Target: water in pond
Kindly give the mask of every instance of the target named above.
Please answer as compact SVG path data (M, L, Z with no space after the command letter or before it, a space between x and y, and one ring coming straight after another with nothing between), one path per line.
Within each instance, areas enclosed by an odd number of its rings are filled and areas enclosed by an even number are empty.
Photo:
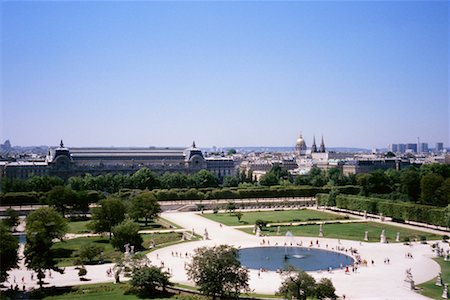
M261 269L261 268L273 271L284 269L287 265L291 265L297 269L307 271L324 270L339 268L341 265L346 266L352 264L353 260L351 257L341 253L326 250L298 247L257 247L253 248L244 248L239 250L240 260L241 264L246 267L252 269Z

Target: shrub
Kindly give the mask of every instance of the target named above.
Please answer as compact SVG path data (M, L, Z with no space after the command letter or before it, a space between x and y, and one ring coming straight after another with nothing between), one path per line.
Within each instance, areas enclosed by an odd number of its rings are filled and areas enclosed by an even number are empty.
M140 228L139 224L136 223L129 219L127 219L112 228L113 237L111 240L111 244L117 249L124 252L124 245L129 244L133 246L137 249L141 249L143 240L139 232Z
M84 263L88 262L91 263L95 257L101 254L104 250L104 248L100 246L92 244L86 244L88 245L83 245L78 252L79 259Z
M167 286L171 286L172 284L169 280L170 276L160 268L153 266L143 266L134 270L133 269L132 278L129 283L133 286L135 293L143 297L154 296L158 289L165 291Z
M78 274L79 278L80 276L80 280L82 280L85 278L83 277L87 275L87 269L83 266L79 269Z

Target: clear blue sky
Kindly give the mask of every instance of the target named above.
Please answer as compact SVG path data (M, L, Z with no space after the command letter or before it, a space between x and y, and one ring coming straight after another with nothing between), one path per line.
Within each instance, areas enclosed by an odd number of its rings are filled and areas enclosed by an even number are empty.
M310 147L313 134L324 135L326 144L332 146L383 147L392 142L415 142L417 136L433 145L437 140L449 145L449 3L445 1L370 1L210 2L107 2L73 1L67 2L1 1L1 115L0 140L10 139L13 145L56 145L62 137L68 146L188 146L194 139L200 147L220 146L292 146L301 131Z

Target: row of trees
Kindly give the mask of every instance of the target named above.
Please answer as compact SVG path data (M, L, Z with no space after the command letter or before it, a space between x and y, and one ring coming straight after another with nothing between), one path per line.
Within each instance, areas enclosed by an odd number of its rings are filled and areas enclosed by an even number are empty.
M422 204L438 206L447 206L450 202L450 165L436 164L423 165L419 168L412 167L399 171L391 169L384 171L380 169L368 174L358 174L356 177L356 182L361 188L361 194L365 196L375 196L390 199L419 202Z
M113 193L125 188L132 189L148 189L150 190L158 188L198 188L219 187L220 182L217 176L213 173L206 170L201 170L195 174L173 173L168 172L160 176L156 175L147 168L143 168L131 175L123 174L110 174L95 176L89 174L79 177L69 177L68 183L74 191L85 191L92 190ZM37 175L25 180L13 179L4 178L1 185L3 193L12 192L27 192L31 191L40 192L48 192L57 186L61 186L65 185L64 181L57 177L47 176L38 177Z
M321 194L318 196L319 200L319 204L357 211L378 214L382 213L383 215L391 217L396 220L401 221L416 221L450 228L450 204L446 208L415 204L410 202L394 201L370 197L347 195L336 195L334 199L333 199L332 195Z
M307 185L316 187L333 186L356 185L356 179L354 175L344 176L339 168L332 168L326 171L320 169L316 167L313 167L308 174L294 177L286 170L279 166L275 166L261 178L259 184L264 186L285 185L299 185L297 186Z
M92 220L88 225L94 232L103 233L109 233L111 244L120 251L124 251L124 244L134 245L137 250L141 249L143 240L139 233L140 225L132 220L145 219L145 223L156 217L161 210L157 201L152 192L145 191L126 201L111 197L101 200L92 212ZM44 207L36 210L29 214L26 220L26 244L24 254L27 267L34 270L37 274L38 283L42 286L45 275L45 270L53 270L62 274L63 270L57 267L54 250L52 248L55 240L62 240L67 231L67 220L63 217L64 210ZM17 216L9 211L9 218L3 220L0 225L0 250L1 264L0 279L2 283L7 277L7 271L17 266L17 258L18 241L11 233L12 227L17 225ZM90 245L79 250L79 256L82 262L90 261L102 251L101 247ZM55 208L60 208L59 203Z
M134 221L141 219L145 219L145 226L151 220L157 216L161 209L159 204L152 192L144 191L126 201L118 198L110 197L99 201L97 206L92 209L92 219L88 226L92 231L99 233L108 233L113 246L122 251L124 244L129 243L137 248L141 248L142 239L138 233L140 225Z

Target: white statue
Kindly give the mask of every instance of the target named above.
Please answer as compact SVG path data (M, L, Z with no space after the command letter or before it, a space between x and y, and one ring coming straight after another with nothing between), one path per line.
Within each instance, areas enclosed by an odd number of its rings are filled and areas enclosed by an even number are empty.
M364 241L368 241L369 240L368 235L368 231L365 231Z
M441 273L439 273L437 277L437 279L435 285L438 286L442 286L443 282L442 283Z
M323 233L323 224L322 222L319 226L319 237L323 237L324 236Z
M400 232L397 232L396 235L396 242L400 242Z
M385 230L383 229L381 234L380 237L380 243L385 243L387 242L385 234Z
M444 299L448 299L448 284L446 284L445 283L443 292L442 297Z
M259 226L257 226L255 234L257 236L261 236L261 230Z

